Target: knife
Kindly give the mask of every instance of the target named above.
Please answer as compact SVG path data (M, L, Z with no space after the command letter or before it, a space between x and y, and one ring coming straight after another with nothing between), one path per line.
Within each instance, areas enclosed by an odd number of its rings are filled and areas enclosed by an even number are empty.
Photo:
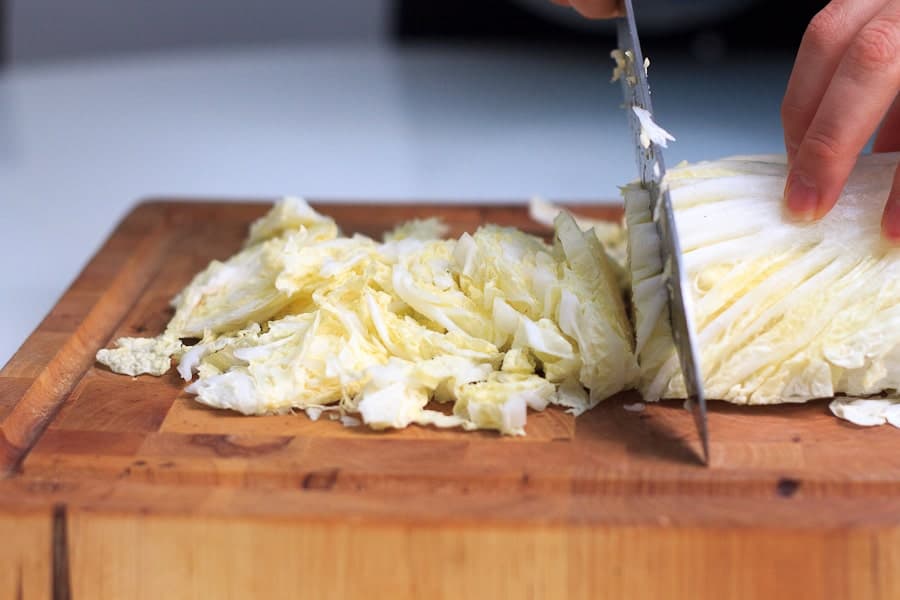
M661 241L660 248L667 293L671 328L685 384L689 404L701 442L703 464L709 465L709 448L706 403L702 385L702 376L699 362L692 315L688 308L689 298L686 294L685 271L670 195L663 181L666 171L661 147L651 140L646 149L641 142L642 125L632 107L638 107L653 113L650 93L631 0L623 0L624 17L617 19L618 48L625 53L626 60L621 78L627 116L635 148L641 184L650 194L651 210Z

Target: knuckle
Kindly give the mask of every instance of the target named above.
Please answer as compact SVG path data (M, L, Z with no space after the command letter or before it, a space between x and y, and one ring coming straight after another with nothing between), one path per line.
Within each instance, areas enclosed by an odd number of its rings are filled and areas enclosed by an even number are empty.
M827 163L841 158L843 154L841 145L835 136L822 131L810 131L804 139L799 150L815 163Z
M798 119L802 118L806 113L806 106L786 96L781 105L780 114L783 122L788 126Z
M862 29L848 51L847 57L858 69L868 72L882 70L896 63L900 41L900 21L890 18L878 17Z
M818 48L826 47L839 36L843 28L844 16L844 12L841 4L834 1L821 10L813 17L808 26L804 36L806 40Z

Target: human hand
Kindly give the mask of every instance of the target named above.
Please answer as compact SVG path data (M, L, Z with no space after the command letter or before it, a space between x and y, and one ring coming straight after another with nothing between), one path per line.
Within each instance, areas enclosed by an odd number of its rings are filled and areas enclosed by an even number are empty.
M621 4L620 0L552 0L552 2L559 5L570 6L585 17L597 19L617 17L621 15Z
M900 151L900 0L832 0L811 22L803 37L788 84L781 111L789 166L785 195L788 212L800 220L815 220L827 214L836 203L860 152L881 121L881 127L873 147L874 152ZM882 221L882 231L888 240L900 244L900 168L895 174Z

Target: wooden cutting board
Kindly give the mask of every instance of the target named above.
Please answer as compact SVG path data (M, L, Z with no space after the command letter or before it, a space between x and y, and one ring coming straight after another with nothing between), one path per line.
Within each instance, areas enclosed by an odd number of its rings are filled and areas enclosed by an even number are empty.
M169 319L168 300L212 259L229 257L240 245L249 223L268 209L264 204L159 202L142 203L125 219L22 348L0 372L0 479L0 598L364 598L685 598L900 598L900 431L889 427L861 429L831 417L825 403L748 409L713 403L710 413L712 464L708 469L696 463L697 442L689 414L677 403L664 403L633 413L622 406L639 399L631 392L614 398L576 420L557 409L529 416L526 438L412 427L403 431L377 433L304 416L246 417L205 408L191 401L177 376L127 378L94 365L94 351L122 335L155 335ZM528 219L523 207L322 205L347 231L376 235L402 220L439 214L457 234L489 221L547 234ZM595 207L582 213L614 219L617 209Z

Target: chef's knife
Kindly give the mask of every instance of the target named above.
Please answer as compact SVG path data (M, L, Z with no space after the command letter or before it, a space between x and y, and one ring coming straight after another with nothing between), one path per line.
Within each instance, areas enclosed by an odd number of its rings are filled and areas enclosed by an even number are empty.
M642 126L633 108L638 107L652 113L650 93L631 0L623 0L624 17L617 19L618 44L625 57L624 72L620 75L625 101L625 109L635 148L641 184L650 193L651 211L660 236L663 271L665 277L671 327L688 397L689 403L700 438L704 463L709 464L709 450L706 405L692 317L688 303L690 299L686 294L685 273L670 195L663 181L666 171L661 147L651 140L645 148L641 141Z

